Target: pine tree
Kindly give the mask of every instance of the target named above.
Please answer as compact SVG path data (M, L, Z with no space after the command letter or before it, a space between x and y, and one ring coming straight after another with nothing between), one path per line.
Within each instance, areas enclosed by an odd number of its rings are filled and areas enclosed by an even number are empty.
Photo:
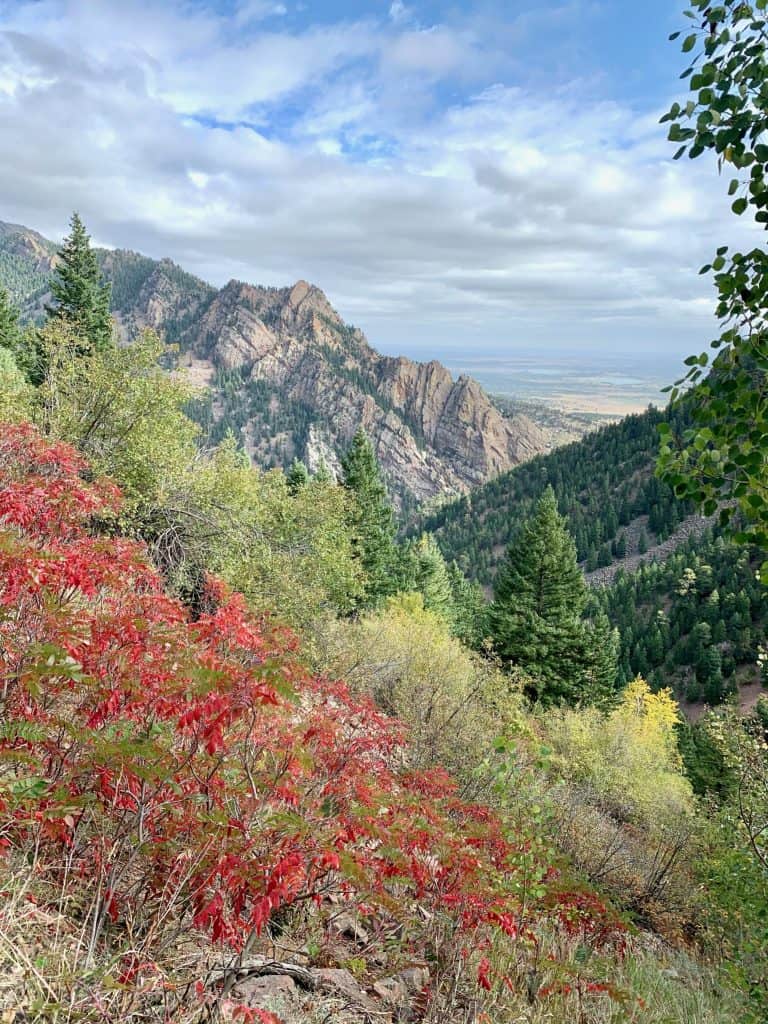
M294 458L293 462L286 476L287 485L291 494L295 495L308 483L310 478L308 470L304 462Z
M353 547L366 576L364 599L366 604L373 605L397 590L398 561L395 540L395 527L393 511L389 503L377 460L372 446L363 429L359 428L354 436L350 447L342 459L343 484L353 496L350 519Z
M412 547L412 554L414 565L414 589L422 594L424 607L441 617L453 627L455 616L453 600L453 591L447 565L440 550L431 534L423 534Z
M104 350L112 344L112 322L110 312L111 286L103 281L95 254L90 245L90 238L78 214L74 212L70 224L70 234L64 241L51 283L51 290L54 302L45 307L50 319L62 319L73 327L82 338L81 354Z
M606 543L599 548L597 559L597 567L603 567L610 566L612 563L612 555L610 545Z
M334 477L329 468L325 460L321 459L317 469L313 476L313 480L318 483L330 484L334 482Z
M615 691L617 682L620 645L620 632L611 626L607 616L603 613L598 613L588 625L584 633L585 641L584 661L585 665L584 682L580 699L585 703L605 703Z
M42 379L43 363L42 348L36 331L32 328L22 329L20 325L20 313L11 301L7 291L0 286L0 346L11 353L16 366L26 380L35 385L39 385Z
M8 349L15 355L18 351L21 341L21 330L19 324L19 310L12 304L8 292L0 286L0 347Z
M462 642L475 649L479 649L485 639L486 629L487 603L481 587L475 582L469 581L454 560L447 568L451 585L454 610L454 633Z
M586 583L577 563L575 545L558 510L554 490L548 486L538 503L533 517L524 523L517 537L509 547L506 558L497 575L489 618L490 629L496 650L505 663L522 667L533 679L529 695L547 704L592 699L594 652L582 618L587 599Z

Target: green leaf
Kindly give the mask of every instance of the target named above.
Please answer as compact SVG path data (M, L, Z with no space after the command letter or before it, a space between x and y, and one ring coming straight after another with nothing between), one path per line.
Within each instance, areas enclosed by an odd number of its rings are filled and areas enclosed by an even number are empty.
M748 200L743 197L734 201L731 207L732 210L735 214L740 215L744 213L747 208L748 204Z
M697 36L695 32L686 37L682 45L682 52L686 53L691 51L695 45L697 40Z

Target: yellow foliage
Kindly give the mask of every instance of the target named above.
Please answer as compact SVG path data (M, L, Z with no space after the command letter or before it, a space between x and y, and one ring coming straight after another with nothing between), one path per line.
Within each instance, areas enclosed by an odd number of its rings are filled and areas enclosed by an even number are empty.
M679 708L668 689L653 694L646 682L638 676L625 690L618 706L606 713L595 708L561 709L549 712L542 720L543 728L555 752L559 772L566 779L588 784L607 808L619 818L632 820L653 828L692 812L693 800L690 785L683 775L675 731Z
M645 752L647 764L679 770L683 768L678 746L675 725L679 718L679 708L670 689L666 688L654 694L645 680L639 676L624 689L621 702L609 718L616 728L624 728L629 742Z
M8 349L0 348L0 422L18 422L29 418L31 412L33 397L33 390L25 380L15 361L12 353Z
M321 668L346 679L355 689L372 695L382 709L404 720L410 728L410 750L417 764L424 765L440 762L458 771L479 765L496 737L515 726L523 728L522 700L519 688L493 664L469 651L451 634L443 618L424 607L421 595L410 593L391 598L382 609L365 616L356 622L338 622L328 641L328 650Z

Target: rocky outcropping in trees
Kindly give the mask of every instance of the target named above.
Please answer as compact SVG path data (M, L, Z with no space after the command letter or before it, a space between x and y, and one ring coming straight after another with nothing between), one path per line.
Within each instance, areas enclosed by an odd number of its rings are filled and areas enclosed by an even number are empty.
M226 428L234 428L257 463L287 465L295 456L313 462L322 457L331 467L361 424L373 441L377 456L396 502L408 503L466 491L548 448L546 434L525 415L504 415L475 380L465 376L455 379L437 360L425 363L377 354L360 330L346 324L320 289L303 280L287 288L264 288L233 280L218 291L167 260L155 261L134 252L117 250L101 253L102 268L113 286L113 312L125 338L148 326L179 347L179 365L194 368L195 377L208 380L214 392L207 420L215 439ZM0 225L0 234L19 260L27 257L39 276L42 262L54 260L55 249L37 234L17 225Z

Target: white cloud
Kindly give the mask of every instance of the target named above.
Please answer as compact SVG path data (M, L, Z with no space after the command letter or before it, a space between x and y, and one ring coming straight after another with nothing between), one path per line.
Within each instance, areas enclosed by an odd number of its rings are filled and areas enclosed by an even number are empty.
M389 45L385 52L385 61L397 71L416 72L425 72L431 75L443 76L459 70L469 55L468 50L457 33L445 28L435 26L430 28L404 32Z
M5 157L0 163L0 219L20 221L52 235L63 233L71 209L78 208L97 239L176 259L216 283L232 276L275 285L306 277L324 287L345 316L367 329L373 341L434 339L457 345L469 336L497 346L511 339L646 338L665 344L679 337L681 352L707 338L711 305L707 283L695 273L717 244L745 235L733 218L712 168L700 162L673 164L654 111L640 112L593 98L582 81L547 92L496 83L493 44L455 26L403 27L404 5L392 4L390 20L315 25L253 24L275 4L241 4L236 10L249 30L233 34L230 23L201 7L144 0L42 0L0 13L0 128ZM435 98L433 82L450 76L459 84L448 103ZM473 86L482 64L488 46L488 76Z
M412 21L414 17L410 8L400 0L393 0L389 9L389 18L396 24L404 24Z
M272 17L280 17L287 14L287 7L282 3L265 0L243 0L238 5L234 17L235 23L239 28Z

